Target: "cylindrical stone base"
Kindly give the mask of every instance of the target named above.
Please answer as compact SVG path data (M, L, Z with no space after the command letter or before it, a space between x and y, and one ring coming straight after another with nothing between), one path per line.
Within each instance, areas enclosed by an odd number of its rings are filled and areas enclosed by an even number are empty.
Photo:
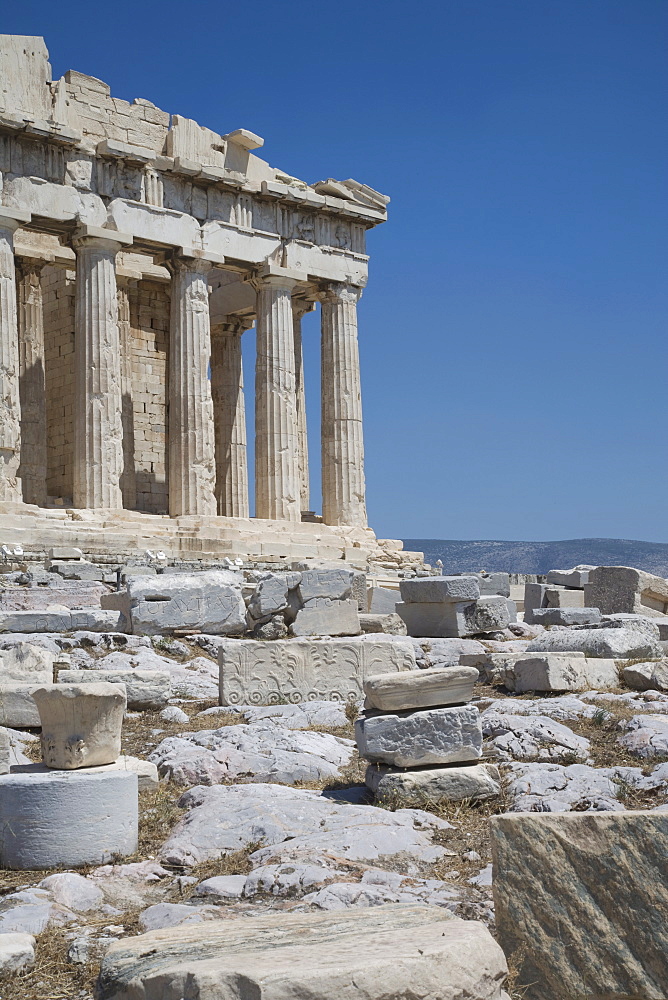
M136 852L138 843L138 781L136 773L127 771L51 771L45 772L28 771L0 776L0 867L16 870L41 870L56 867L69 868L92 864L97 865L108 863L116 856L124 857Z

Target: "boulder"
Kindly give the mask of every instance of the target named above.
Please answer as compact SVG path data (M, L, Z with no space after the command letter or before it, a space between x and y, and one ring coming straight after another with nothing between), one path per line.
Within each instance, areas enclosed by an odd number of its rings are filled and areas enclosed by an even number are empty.
M530 763L516 762L509 765L506 786L510 812L569 812L625 811L623 801L625 789L655 793L668 791L668 764L659 764L650 775L645 775L640 767L619 766L610 768L598 768L578 763L563 766L555 763Z
M3 632L26 633L57 633L84 630L100 632L112 632L119 629L121 617L117 609L90 609L72 610L62 607L57 610L51 610L47 607L44 611L20 611L0 613L0 628Z
M437 667L456 666L463 662L463 656L484 656L486 652L485 647L477 640L463 638L411 637L417 666L421 669ZM477 665L479 664L467 661L465 665Z
M123 685L127 696L127 707L131 710L159 710L167 704L171 694L171 683L170 674L165 671L133 670L112 670L98 669L72 670L66 669L58 672L58 684L69 684L107 683Z
M299 638L267 642L248 640L225 640L219 646L219 700L221 705L249 704L266 705L277 702L292 703L315 700L332 700L356 702L361 699L363 682L370 675L392 671L416 669L412 644L408 638L380 635L320 640Z
M623 681L631 688L641 691L655 689L661 691L668 691L668 660L664 659L635 663L622 669Z
M498 936L507 958L518 970L516 986L527 1000L550 1000L564 996L665 997L668 980L668 958L662 914L668 913L668 887L665 876L665 846L668 841L668 813L629 812L625 813L571 813L564 815L529 814L493 816L489 823L494 869L493 885Z
M514 664L514 692L519 693L530 691L584 691L592 689L616 688L619 684L619 669L615 660L596 657L587 657L580 653L549 653L532 655L528 653L519 657Z
M369 911L356 909L333 913L273 914L236 921L215 921L156 931L112 944L103 959L96 994L99 1000L145 1000L158 995L180 997L190 994L204 1000L237 1000L243 982L243 993L274 1000L280 997L316 996L322 1000L336 1000L353 995L368 1000L390 996L396 1000L408 1000L418 993L444 1000L503 1000L502 986L507 970L503 953L483 924L459 919L440 908L407 904L376 907L373 913L373 947L360 948L360 939L368 934Z
M653 715L648 713L634 716L625 723L625 734L617 741L633 755L640 758L650 759L654 757L668 755L668 715Z
M393 808L417 807L421 808L440 803L466 800L481 801L497 797L500 793L500 776L497 768L490 764L480 764L433 768L405 771L382 764L371 764L367 769L365 781L368 787L374 792L377 802L390 804Z
M383 711L397 711L466 703L472 699L474 682L479 678L476 668L456 666L436 669L377 675L367 679L364 684L364 690L366 697L366 707Z
M40 724L40 718L37 706L32 696L32 692L38 687L44 687L44 684L21 684L10 682L0 683L0 725L12 728L38 728Z
M30 966L34 964L35 954L35 937L27 933L13 932L15 933L0 933L0 976L5 976Z
M368 712L355 722L355 734L360 755L373 762L380 762L402 767L413 767L476 760L481 757L482 737L479 709L469 705L406 712L384 713Z

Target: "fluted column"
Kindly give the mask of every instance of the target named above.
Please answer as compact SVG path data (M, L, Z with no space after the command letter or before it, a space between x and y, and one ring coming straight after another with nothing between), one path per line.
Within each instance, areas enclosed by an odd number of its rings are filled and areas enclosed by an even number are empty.
M212 264L201 258L173 256L170 267L172 273L170 319L169 396L169 511L172 516L187 515L216 516L214 419L209 368L211 357L208 274Z
M136 481L135 458L134 413L132 387L132 338L130 297L136 287L136 280L130 278L117 276L117 287L119 334L121 360L121 416L123 443L123 465L120 483L124 509L132 509L136 508Z
M249 507L246 427L241 339L244 331L252 325L253 319L229 316L228 322L217 325L212 332L212 350L211 375L216 441L216 496L219 515L246 518L250 516Z
M120 481L123 466L121 365L115 259L122 246L132 242L132 238L113 231L83 225L75 234L73 241L77 256L75 312L75 357L73 506L77 508L123 508Z
M19 476L20 454L21 449L18 326L16 291L16 276L14 254L14 233L23 221L30 221L30 216L0 207L0 501L20 502L22 498L21 480Z
M296 279L273 266L254 280L257 291L257 316L255 462L256 517L294 521L301 520L295 373L294 333L291 295Z
M310 491L307 429L305 395L305 388L301 323L304 314L314 309L316 303L303 299L292 298L295 365L296 399L298 443L298 458L300 493L300 509L307 512L310 508Z
M322 309L322 351L321 356L322 378L322 470L323 522L332 525L367 526L365 496L364 455L359 357L357 331L357 303L361 295L361 289L355 286L335 283L328 286L321 295Z
M44 326L43 302L41 273L46 261L20 257L17 264L18 280L19 376L21 415L21 456L20 473L24 502L45 507L47 500L47 446Z

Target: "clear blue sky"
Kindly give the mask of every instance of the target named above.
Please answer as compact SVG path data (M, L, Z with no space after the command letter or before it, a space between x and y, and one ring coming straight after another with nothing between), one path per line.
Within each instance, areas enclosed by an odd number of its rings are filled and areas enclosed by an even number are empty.
M389 222L369 235L372 274L359 308L370 522L380 536L545 540L589 536L666 541L666 347L668 227L666 102L668 95L668 3L664 0L452 0L318 3L290 2L53 3L40 0L4 9L0 31L45 35L56 77L71 67L106 80L119 98L144 97L222 132L243 126L263 135L269 162L310 182L327 177L360 179L391 196ZM317 486L318 382L317 316L305 320L313 477Z

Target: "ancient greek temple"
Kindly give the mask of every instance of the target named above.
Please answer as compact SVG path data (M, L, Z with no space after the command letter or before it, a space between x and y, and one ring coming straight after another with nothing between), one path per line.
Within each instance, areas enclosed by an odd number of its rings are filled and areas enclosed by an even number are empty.
M82 519L119 519L121 512L177 518L249 520L250 509L242 335L256 328L254 522L289 526L326 533L326 526L356 530L367 542L361 397L356 307L367 281L366 230L386 220L387 198L360 182L328 180L309 185L272 167L255 153L264 140L244 128L221 135L191 120L162 111L147 99L119 100L102 81L71 70L54 83L44 41L38 37L0 35L0 513L39 518L44 508L103 513ZM311 512L306 421L301 318L319 304L321 320L321 417L322 517Z

